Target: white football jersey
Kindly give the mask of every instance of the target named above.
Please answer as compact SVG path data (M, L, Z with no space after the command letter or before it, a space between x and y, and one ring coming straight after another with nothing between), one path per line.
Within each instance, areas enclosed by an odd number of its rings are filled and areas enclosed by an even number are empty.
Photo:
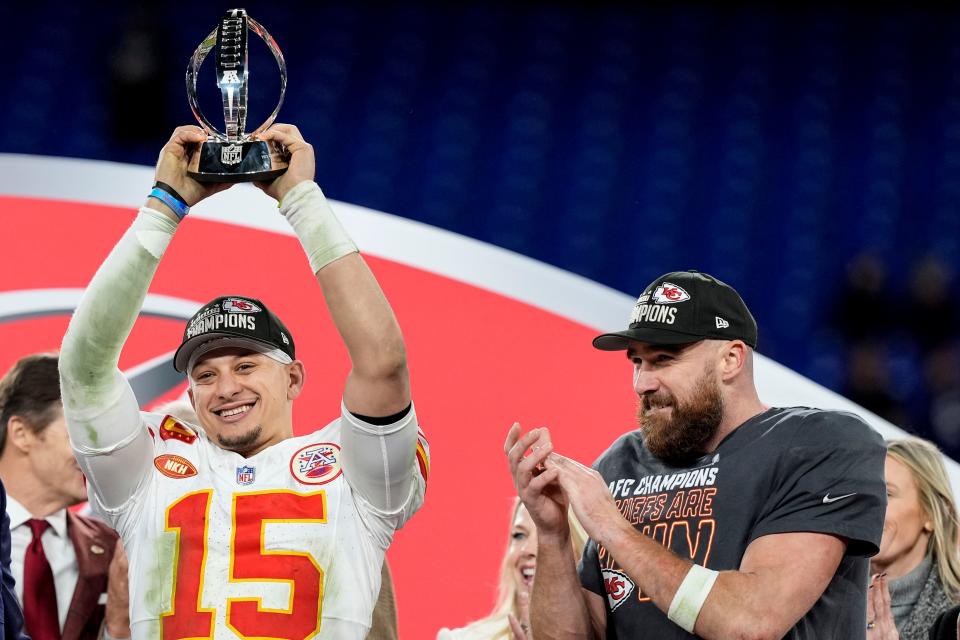
M430 454L423 434L418 434L416 454L407 472L415 476L405 497L396 495L398 508L387 513L371 505L343 474L341 449L343 421L352 428L373 429L342 408L342 416L317 432L284 440L247 459L208 440L202 429L160 414L141 414L153 442L153 465L129 500L114 510L94 503L94 509L121 533L128 555L132 638L164 640L195 638L365 639L380 586L381 565L394 533L423 503ZM397 425L417 429L415 412L412 408Z

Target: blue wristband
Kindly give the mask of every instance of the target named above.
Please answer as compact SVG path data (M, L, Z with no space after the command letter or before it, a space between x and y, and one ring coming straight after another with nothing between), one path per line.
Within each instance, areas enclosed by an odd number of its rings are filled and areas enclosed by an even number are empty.
M161 201L169 207L175 214L180 222L188 215L190 208L184 203L175 198L165 191L155 186L148 195Z

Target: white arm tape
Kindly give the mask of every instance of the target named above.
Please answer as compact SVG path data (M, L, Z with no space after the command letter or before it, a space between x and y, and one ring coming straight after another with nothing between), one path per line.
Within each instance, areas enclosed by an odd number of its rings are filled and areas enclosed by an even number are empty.
M317 272L330 263L344 256L358 251L355 244L337 219L318 185L312 181L303 181L289 190L284 197L280 209L291 225L306 253L313 273Z
M675 594L668 611L668 618L689 633L693 633L695 624L699 614L720 572L708 569L700 565L693 564Z

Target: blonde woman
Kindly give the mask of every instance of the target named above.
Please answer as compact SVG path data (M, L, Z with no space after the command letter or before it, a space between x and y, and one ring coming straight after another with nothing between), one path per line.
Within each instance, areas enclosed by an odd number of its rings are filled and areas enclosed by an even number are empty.
M497 601L493 610L488 616L457 629L440 629L436 640L526 640L529 634L529 599L535 575L537 551L537 530L525 507L516 499L512 510L509 542L501 564ZM581 525L569 510L568 517L571 534L571 553L579 560L587 537Z
M872 640L925 640L937 616L960 600L960 560L957 509L940 452L933 443L919 438L888 441L885 469L888 502L879 553L871 559L872 580L868 595L867 639Z

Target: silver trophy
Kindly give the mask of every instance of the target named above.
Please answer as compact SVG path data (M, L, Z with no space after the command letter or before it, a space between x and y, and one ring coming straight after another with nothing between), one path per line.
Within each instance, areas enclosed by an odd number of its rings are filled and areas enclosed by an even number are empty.
M257 135L273 123L283 102L287 81L287 72L284 58L275 41L261 25L247 15L245 9L232 9L225 14L218 25L196 49L189 62L186 74L186 85L189 104L196 118L209 137L191 155L188 166L189 175L201 182L229 182L270 181L287 170L289 155L278 142L257 140ZM276 60L281 74L280 96L278 104L265 122L249 134L245 133L248 96L248 30L254 32L264 41ZM213 47L217 46L216 62L217 84L221 92L226 130L223 134L214 127L201 111L198 101L196 87L200 67Z

